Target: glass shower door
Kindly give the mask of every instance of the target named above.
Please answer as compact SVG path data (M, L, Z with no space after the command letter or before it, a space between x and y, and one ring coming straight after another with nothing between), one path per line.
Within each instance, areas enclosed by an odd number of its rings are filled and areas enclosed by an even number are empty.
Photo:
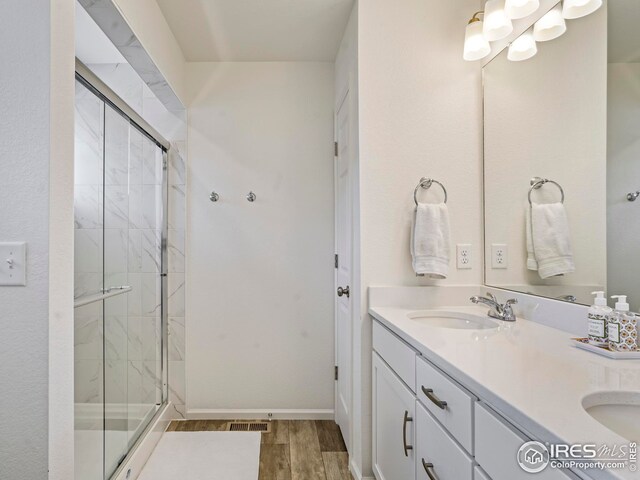
M104 233L105 271L105 284L107 289L132 288L128 293L107 299L104 304L104 326L105 364L104 374L105 420L105 477L109 478L120 464L162 403L161 352L162 298L162 276L163 187L164 171L162 150L125 117L108 105L105 108L105 193L104 200L105 228Z
M82 84L76 82L75 117L74 212L75 260L74 298L79 299L88 299L102 291L104 284L103 237L104 233L103 210L103 198L104 172L103 163L104 103ZM75 307L74 313L74 334L75 470L77 479L88 480L103 480L104 420L104 403L103 313L102 302L98 301Z
M112 476L165 400L163 385L163 333L166 328L163 285L163 248L166 244L166 152L128 118L86 84L78 80L76 87L75 229L75 322L76 480L105 480Z

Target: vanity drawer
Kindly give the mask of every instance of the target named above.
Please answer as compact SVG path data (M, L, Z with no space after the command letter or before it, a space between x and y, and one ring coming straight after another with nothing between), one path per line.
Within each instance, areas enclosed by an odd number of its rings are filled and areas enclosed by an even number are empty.
M516 461L518 451L522 444L529 440L525 435L496 414L490 411L486 406L476 403L475 408L475 459L485 472L494 480L529 480L534 477L538 480L570 480L572 476L559 470L548 467L535 475L524 472Z
M373 348L410 389L415 393L415 370L416 352L409 346L378 322L374 320L373 325Z
M472 431L473 419L473 406L476 398L434 366L419 356L416 359L416 390L418 398L426 408L453 436L469 453L473 454L473 435ZM446 402L445 406L438 402Z
M416 480L431 480L427 468L434 477L440 480L473 480L474 460L455 441L447 432L419 402L417 402L416 411L416 466Z

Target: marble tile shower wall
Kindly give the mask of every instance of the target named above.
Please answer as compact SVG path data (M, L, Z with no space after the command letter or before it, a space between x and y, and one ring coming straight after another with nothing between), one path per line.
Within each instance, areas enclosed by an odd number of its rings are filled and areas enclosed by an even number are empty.
M80 84L76 82L75 121L75 232L75 268L74 297L79 297L100 291L103 285L103 163L104 103ZM75 402L77 406L103 403L103 395L102 309L99 303L94 303L76 309L74 313L75 329ZM84 421L89 422L93 418L87 414ZM84 428L91 428L95 425L88 425Z
M162 154L155 144L130 125L128 121L103 103L83 86L77 83L76 96L75 247L76 297L97 292L111 286L132 285L132 292L105 301L104 314L99 302L75 310L76 405L106 403L113 411L106 414L112 418L128 418L127 430L133 435L148 411L154 408L161 398L160 360L161 286L159 281L162 216Z
M183 139L172 143L169 155L169 165L168 248L168 289L169 335L168 349L169 371L169 398L178 414L185 419L185 266L186 193L186 174L185 153L186 143Z

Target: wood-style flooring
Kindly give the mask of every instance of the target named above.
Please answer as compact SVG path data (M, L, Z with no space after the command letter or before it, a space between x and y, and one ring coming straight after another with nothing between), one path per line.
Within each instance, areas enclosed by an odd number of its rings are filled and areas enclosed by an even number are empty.
M338 426L333 421L293 420L273 420L271 433L262 433L259 480L353 480L348 468L348 456L344 442ZM223 430L228 420L189 420L187 421L173 421L167 431L212 431Z

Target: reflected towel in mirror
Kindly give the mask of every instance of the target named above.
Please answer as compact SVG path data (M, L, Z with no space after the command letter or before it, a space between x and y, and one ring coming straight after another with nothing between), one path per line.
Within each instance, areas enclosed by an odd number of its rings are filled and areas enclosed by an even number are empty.
M418 203L415 212L411 236L411 249L413 270L418 274L423 274L435 278L442 279L447 278L449 266L450 252L450 234L448 206L444 203L434 204Z
M574 272L575 268L570 239L568 219L564 205L559 203L542 204L534 203L527 209L526 227L527 259L527 269L537 271L542 279Z

